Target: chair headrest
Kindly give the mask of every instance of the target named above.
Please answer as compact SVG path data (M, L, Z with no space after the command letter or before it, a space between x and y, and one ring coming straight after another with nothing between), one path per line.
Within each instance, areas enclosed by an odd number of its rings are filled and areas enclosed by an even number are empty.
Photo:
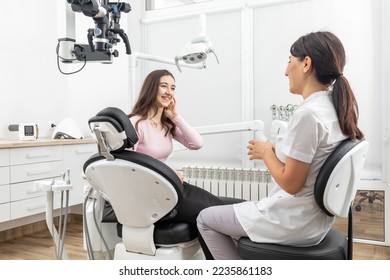
M138 140L137 134L133 126L128 117L121 109L114 107L107 107L97 113L94 117L90 118L88 122L90 127L91 131L96 138L103 137L104 143L111 152L118 152L123 150L127 148L131 148L135 145ZM102 148L100 142L99 143L99 147Z

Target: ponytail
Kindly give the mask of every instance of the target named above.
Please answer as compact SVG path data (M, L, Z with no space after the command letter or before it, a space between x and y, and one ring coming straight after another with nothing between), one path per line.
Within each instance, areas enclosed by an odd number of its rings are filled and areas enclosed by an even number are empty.
M363 139L364 135L357 125L359 112L357 102L347 79L341 74L335 79L333 86L332 94L332 98L336 111L340 125L341 131L351 139Z

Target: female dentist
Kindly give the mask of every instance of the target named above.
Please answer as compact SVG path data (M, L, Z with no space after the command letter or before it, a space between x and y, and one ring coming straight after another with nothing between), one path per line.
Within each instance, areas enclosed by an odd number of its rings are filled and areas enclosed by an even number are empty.
M215 206L202 210L197 219L198 228L208 248L215 259L240 259L236 247L238 238L248 236L253 242L275 243L298 246L308 246L319 244L333 224L334 218L326 215L316 204L313 193L314 183L321 166L333 150L345 139L363 139L363 132L357 127L358 108L354 95L343 72L345 61L345 54L342 42L331 32L314 32L301 37L291 46L289 59L285 74L289 79L290 93L302 95L303 101L295 111L290 121L286 132L277 139L274 145L268 141L250 140L248 147L249 160L263 160L276 182L270 196L257 202L245 202L232 205Z

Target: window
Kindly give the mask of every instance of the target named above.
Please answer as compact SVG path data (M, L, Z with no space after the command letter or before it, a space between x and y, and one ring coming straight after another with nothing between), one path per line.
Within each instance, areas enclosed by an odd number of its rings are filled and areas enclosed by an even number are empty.
M147 11L154 10L162 9L171 7L180 6L186 5L199 3L204 2L211 1L213 0L146 0L146 4L145 6Z

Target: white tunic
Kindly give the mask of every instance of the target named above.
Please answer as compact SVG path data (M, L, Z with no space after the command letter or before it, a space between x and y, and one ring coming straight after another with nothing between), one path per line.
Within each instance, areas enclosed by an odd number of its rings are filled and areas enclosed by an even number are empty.
M275 243L299 246L309 246L320 243L333 224L334 218L326 215L316 204L313 193L314 183L320 168L329 155L341 141L347 138L341 131L335 109L331 99L330 93L324 91L315 93L303 101L295 111L288 125L287 131L275 140L275 155L284 163L287 156L310 164L308 177L302 190L295 195L290 195L276 184L268 197L256 202L245 202L234 205L235 213L240 223L252 241L257 242Z

